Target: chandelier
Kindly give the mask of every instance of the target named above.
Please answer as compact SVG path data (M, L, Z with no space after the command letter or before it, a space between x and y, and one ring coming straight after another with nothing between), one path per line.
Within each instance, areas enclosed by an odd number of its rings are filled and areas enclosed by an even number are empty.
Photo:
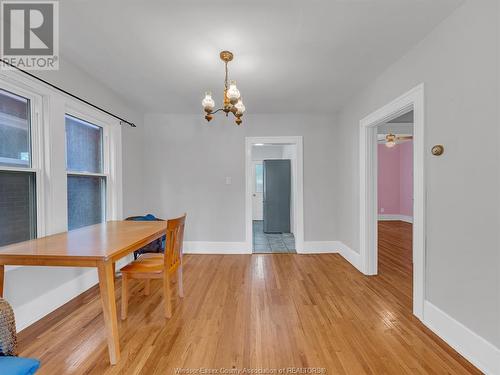
M241 118L246 110L242 100L241 95L236 86L236 82L232 80L228 82L228 63L233 60L233 53L229 51L223 51L219 54L221 59L225 65L225 75L224 88L223 107L214 111L215 105L215 101L213 100L211 92L206 92L205 97L202 101L203 108L206 113L205 118L208 122L212 120L214 114L220 111L224 111L227 117L231 112L235 117L235 123L239 126L242 122Z

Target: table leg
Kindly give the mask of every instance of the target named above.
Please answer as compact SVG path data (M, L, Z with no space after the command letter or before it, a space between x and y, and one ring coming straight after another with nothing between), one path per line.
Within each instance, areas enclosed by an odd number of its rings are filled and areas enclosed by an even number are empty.
M116 288L115 279L116 281L116 264L114 261L112 264L113 277L113 281Z
M4 292L4 265L0 265L0 297L3 298Z
M98 265L98 270L100 293L106 330L109 354L111 364L114 365L119 361L120 357L118 326L116 307L115 299L114 280L113 266L111 262L100 262Z

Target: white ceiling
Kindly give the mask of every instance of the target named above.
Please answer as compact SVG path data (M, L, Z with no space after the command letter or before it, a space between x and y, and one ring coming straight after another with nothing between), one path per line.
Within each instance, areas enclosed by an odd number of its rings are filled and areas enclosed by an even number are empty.
M152 0L148 1L128 0L65 0L60 2L61 22L61 56L80 67L144 111L178 113L200 113L203 92L212 89L218 105L223 83L223 65L218 56L221 49L234 51L235 59L230 65L230 76L236 79L249 113L318 112L331 113L338 109L354 94L420 40L460 4L463 0L292 0L282 1L262 0L244 1Z

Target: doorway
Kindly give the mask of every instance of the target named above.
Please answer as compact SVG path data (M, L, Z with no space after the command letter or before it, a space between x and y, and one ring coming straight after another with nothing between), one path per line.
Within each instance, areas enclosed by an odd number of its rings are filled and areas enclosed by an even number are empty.
M292 171L291 167L295 146L286 144L253 144L252 148L253 180L252 209L252 227L253 231L252 242L252 253L295 253L295 240L293 230L293 222L291 193Z
M293 253L300 252L303 248L302 171L302 137L247 137L246 143L246 241L249 251L253 253Z
M425 199L424 162L424 88L423 83L404 94L360 121L360 198L360 252L363 272L367 275L378 275L378 222L379 215L378 208L378 131L379 125L385 124L413 111L413 182L412 225L410 230L412 239L411 244L411 259L413 263L412 293L413 314L421 320L423 319L425 288Z
M413 109L395 118L377 126L377 182L378 242L377 246L378 254L378 275L386 282L387 290L393 290L394 295L398 295L400 304L411 311L412 305L412 285L413 265L412 242L413 216Z

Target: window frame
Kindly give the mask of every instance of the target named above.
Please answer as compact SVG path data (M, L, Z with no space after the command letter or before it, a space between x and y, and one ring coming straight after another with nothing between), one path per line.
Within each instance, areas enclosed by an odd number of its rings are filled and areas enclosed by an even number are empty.
M115 131L117 127L116 121L112 121L108 116L103 115L92 108L80 104L67 102L65 106L64 117L64 125L66 120L66 115L70 116L82 121L87 122L102 129L102 173L97 173L72 171L68 170L65 161L66 183L67 187L68 176L77 176L100 177L104 177L104 197L105 201L103 207L103 222L114 220L121 218L121 184L117 181L121 180L121 161L117 161L115 157L118 146L121 154L121 144L117 141ZM65 159L67 156L67 145L65 141ZM66 221L66 229L69 230L68 221ZM65 218L68 219L68 213ZM118 130L120 125L118 123Z
M27 88L20 84L15 84L10 82L0 81L0 89L29 100L29 112L30 116L29 123L29 137L30 167L0 166L0 171L5 171L25 173L32 173L35 177L35 218L36 237L42 237L46 235L45 206L45 182L44 135L41 118L43 100L42 96Z
M111 207L108 211L107 220L123 220L122 151L122 131L120 121L89 106L20 72L13 70L0 70L0 87L15 94L21 95L31 100L31 152L32 164L29 170L35 173L36 185L36 196L37 238L67 231L67 198L62 203L61 196L67 197L67 186L66 163L62 167L60 160L66 156L64 114L69 112L67 108L73 108L78 112L100 119L109 126L109 172L110 176L107 182L108 203ZM9 272L25 266L8 266L5 272ZM6 170L16 170L16 167L1 167Z

